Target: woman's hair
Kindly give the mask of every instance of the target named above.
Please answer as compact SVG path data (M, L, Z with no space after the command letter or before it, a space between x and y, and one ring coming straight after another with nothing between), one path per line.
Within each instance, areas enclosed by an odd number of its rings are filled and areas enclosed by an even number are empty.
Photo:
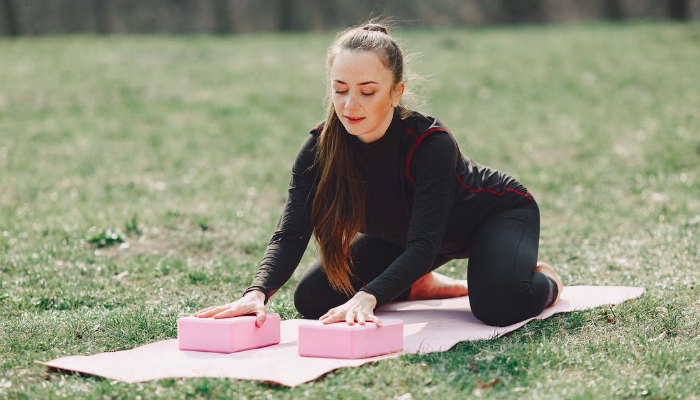
M329 101L325 125L321 133L316 152L316 163L320 168L320 178L317 190L312 206L312 220L315 235L320 251L321 263L334 290L351 295L355 293L351 283L353 261L350 252L351 242L364 225L366 198L366 183L359 171L351 149L350 136L343 126L335 111L333 103ZM381 61L392 73L394 86L402 82L404 77L404 64L403 55L395 40L389 35L387 29L381 24L371 22L364 25L351 28L339 34L328 50L326 67L329 72L338 53L348 50L353 52L368 51L375 53ZM400 104L398 108L402 118L406 118L411 112Z

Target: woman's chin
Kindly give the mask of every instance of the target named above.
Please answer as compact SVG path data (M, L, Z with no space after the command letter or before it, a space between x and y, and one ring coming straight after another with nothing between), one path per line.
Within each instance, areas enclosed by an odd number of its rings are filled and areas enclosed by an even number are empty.
M345 126L346 131L352 136L354 136L358 138L361 138L364 133L365 135L365 132L357 128L359 127L353 126Z

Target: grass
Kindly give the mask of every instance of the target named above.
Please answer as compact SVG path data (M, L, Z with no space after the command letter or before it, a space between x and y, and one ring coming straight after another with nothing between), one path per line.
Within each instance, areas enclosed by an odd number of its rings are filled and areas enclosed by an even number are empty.
M409 392L414 399L501 398L583 399L596 398L700 399L700 247L700 81L696 75L700 59L700 27L696 24L638 24L406 31L398 33L408 53L421 53L412 61L413 70L427 79L417 90L427 101L424 110L438 116L452 129L463 151L477 161L510 173L525 183L539 201L543 215L540 257L557 266L566 284L631 285L646 287L644 296L617 306L564 314L530 324L502 339L462 343L446 353L405 356L358 368L340 370L294 389L253 382L207 379L166 380L128 385L90 376L50 372L33 361L124 349L176 336L175 319L202 307L236 299L251 279L283 205L292 160L306 133L323 115L325 49L333 35L314 34L219 37L51 37L0 40L0 398L171 398L392 399ZM295 281L314 255L311 247L293 279L270 301L269 308L287 318L297 317L291 298ZM448 275L464 277L468 262L459 260L443 268Z

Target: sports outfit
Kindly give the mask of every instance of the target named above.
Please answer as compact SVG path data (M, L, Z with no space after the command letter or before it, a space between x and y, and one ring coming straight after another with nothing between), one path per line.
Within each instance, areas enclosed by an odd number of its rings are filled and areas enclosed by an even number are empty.
M435 118L415 112L402 120L396 110L391 124L384 136L372 143L364 143L352 135L349 139L356 164L367 183L365 226L353 241L351 248L354 272L351 282L354 288L375 295L378 306L408 298L411 285L422 276L453 259L469 258L467 279L471 309L475 316L487 324L504 326L535 316L554 301L557 295L556 283L542 274L533 272L537 262L540 223L538 206L526 188L510 176L476 163L462 155L451 133ZM251 285L247 290L261 290L268 298L288 280L298 265L312 235L311 209L320 170L315 164L315 148L323 128L322 123L312 130L300 150L293 166L287 201L278 224ZM346 302L350 298L332 289L320 264L316 260L302 276L295 293L295 304L299 312L307 318L318 318L330 309Z

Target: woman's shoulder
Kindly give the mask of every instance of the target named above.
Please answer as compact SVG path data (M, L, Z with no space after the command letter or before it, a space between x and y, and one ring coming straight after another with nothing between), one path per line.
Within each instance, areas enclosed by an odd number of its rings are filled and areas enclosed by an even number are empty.
M315 125L308 133L309 134L306 138L302 147L308 151L313 151L319 139L325 125L325 120Z
M456 146L453 135L443 123L438 118L415 111L404 120L404 127L405 131L412 139L410 142L414 150L420 147L424 147L427 142L438 142L445 146L451 147Z
M318 123L311 129L310 134L315 136L319 136L325 127L326 122L325 120Z
M415 135L417 139L419 139L427 134L438 132L450 133L447 127L437 118L431 115L416 111L412 111L404 120L404 127L407 132Z

